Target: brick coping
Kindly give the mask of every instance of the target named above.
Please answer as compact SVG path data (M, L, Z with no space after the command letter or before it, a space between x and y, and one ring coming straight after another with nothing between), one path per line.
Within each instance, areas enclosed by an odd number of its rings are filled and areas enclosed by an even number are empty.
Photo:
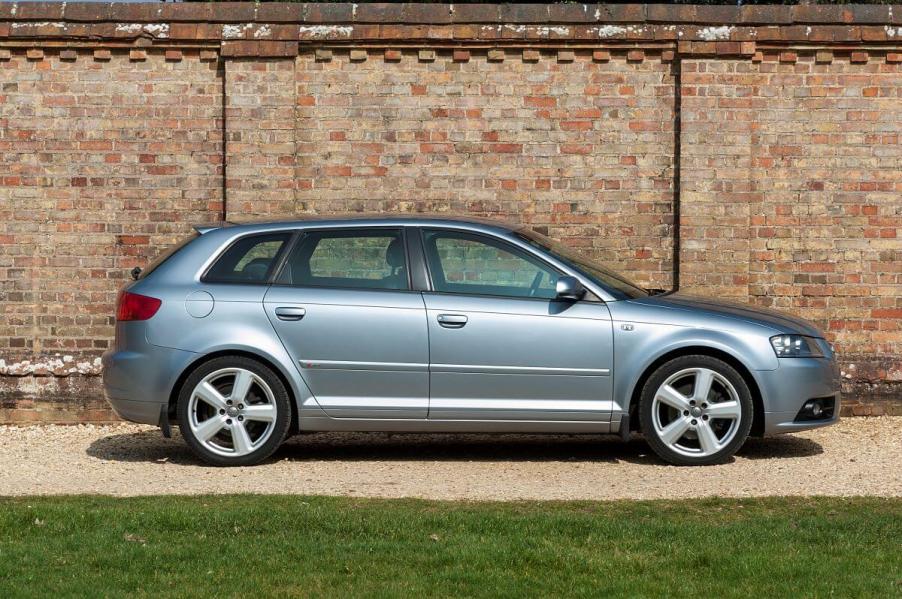
M530 44L588 42L595 44L664 42L680 46L679 53L748 54L751 46L740 51L738 43L840 45L876 44L890 49L902 45L902 5L780 6L705 6L654 4L618 5L594 4L336 4L222 3L202 4L64 3L0 3L0 45L66 43L199 44L253 42L235 55L287 56L290 42L351 43L372 40L381 42L478 43L495 44L517 42Z
M125 21L158 22L162 21L231 23L236 22L298 23L475 24L497 23L530 24L567 23L650 23L761 25L885 25L902 24L902 5L762 5L732 6L652 4L512 4L316 3L294 3L290 4L241 2L174 4L141 3L35 2L0 3L0 20L15 21L57 20L92 23Z

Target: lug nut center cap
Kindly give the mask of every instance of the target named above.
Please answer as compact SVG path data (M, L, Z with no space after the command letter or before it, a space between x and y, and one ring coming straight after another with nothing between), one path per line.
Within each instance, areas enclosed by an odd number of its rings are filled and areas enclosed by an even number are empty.
M238 408L234 406L229 406L226 411L228 416L233 417L237 416L239 414L239 410Z
M693 417L698 417L702 415L703 411L702 409L696 406L690 409L690 412Z

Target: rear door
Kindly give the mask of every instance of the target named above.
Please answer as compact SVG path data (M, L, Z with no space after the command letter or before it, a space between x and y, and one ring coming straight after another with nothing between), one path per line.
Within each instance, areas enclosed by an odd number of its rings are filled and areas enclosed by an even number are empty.
M433 290L425 293L430 347L430 420L609 421L612 402L613 339L611 316L602 301L563 301L555 299L555 283L560 273L546 263L499 238L453 230L424 230L422 239Z
M320 406L330 416L344 418L425 418L428 410L428 336L423 299L419 292L410 291L408 261L403 228L346 229L312 230L303 234L292 249L275 283L266 294L264 305L270 320Z

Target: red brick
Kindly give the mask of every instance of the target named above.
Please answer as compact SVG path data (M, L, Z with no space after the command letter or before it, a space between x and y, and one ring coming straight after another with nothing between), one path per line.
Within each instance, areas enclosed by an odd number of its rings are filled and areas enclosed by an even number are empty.
M470 51L466 50L455 49L452 54L452 58L454 62L468 62L470 59Z
M522 153L522 144L502 143L495 143L490 146L490 151L497 153Z
M593 60L597 62L606 62L611 59L610 52L606 50L595 50L592 54Z

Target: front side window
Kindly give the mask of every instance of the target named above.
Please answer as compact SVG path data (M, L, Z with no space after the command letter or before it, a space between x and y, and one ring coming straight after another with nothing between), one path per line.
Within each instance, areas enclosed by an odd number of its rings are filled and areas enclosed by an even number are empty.
M291 253L277 280L280 284L320 287L403 290L408 290L407 260L403 237L400 230L382 230L356 231L315 231L305 235Z
M209 270L204 278L204 282L235 283L266 283L276 264L278 254L290 238L290 232L271 234L252 235L240 239L231 245L220 257Z
M506 244L483 236L451 231L424 231L424 242L427 259L435 290L440 292L530 298L552 299L556 297L555 286L559 273L550 267Z

